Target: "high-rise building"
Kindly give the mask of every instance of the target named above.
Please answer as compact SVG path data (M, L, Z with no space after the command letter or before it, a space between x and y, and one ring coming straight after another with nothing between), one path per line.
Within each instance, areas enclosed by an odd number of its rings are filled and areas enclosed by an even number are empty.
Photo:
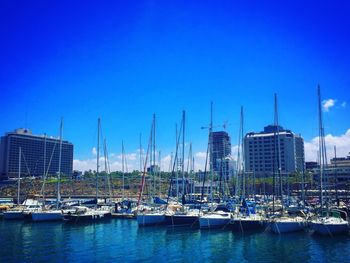
M247 133L244 139L244 143L245 171L248 172L253 173L257 176L271 176L278 171L279 166L282 174L287 174L303 170L304 162L304 142L302 137L293 133L289 130L285 130L282 126L269 125L264 128L264 131L257 133L253 132ZM281 160L279 165L277 160ZM279 142L279 148L278 145L278 140Z
M227 132L223 131L220 131L216 132L212 132L211 134L212 146L211 155L211 159L213 171L220 175L229 175L230 169L230 165L231 157L230 159L231 151L231 144L230 137Z
M19 150L21 147L21 176L43 176L45 170L48 175L56 175L59 170L59 162L60 142L59 138L33 135L29 129L18 129L13 132L10 132L1 137L0 146L0 178L4 178L17 177L19 169ZM61 168L61 174L71 176L73 171L73 144L67 141L62 141Z

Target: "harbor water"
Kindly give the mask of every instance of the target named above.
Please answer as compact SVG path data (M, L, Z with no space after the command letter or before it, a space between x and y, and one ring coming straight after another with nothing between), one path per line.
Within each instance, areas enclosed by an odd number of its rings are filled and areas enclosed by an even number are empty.
M249 233L242 234L226 230L203 230L183 228L160 227L146 227L140 228L135 220L112 219L104 223L86 224L71 224L59 222L53 223L41 223L21 222L0 220L0 262L274 262L350 262L350 235L335 237L323 237L304 232L292 234L278 235L269 232Z

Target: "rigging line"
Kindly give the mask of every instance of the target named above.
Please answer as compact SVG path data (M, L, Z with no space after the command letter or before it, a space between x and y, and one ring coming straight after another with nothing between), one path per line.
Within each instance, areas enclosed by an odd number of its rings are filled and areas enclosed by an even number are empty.
M172 182L174 178L175 174L175 169L178 159L177 160L178 156L178 151L180 138L182 129L182 125L180 126L180 130L179 132L177 137L176 135L176 149L174 158L173 163L173 167L171 173L171 177L170 177L171 179L168 192L168 200L169 202L170 193L172 186Z
M151 146L152 132L153 125L152 124L150 137L147 149L146 157L145 159L143 173L140 188L138 200L137 206L139 207L140 202L141 198L142 195L144 190L145 184L145 179L147 167L147 164L149 152Z

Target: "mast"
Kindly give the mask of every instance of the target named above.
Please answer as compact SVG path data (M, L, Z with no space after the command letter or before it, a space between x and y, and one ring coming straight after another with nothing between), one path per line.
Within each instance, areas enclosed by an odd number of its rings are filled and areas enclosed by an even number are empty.
M337 168L337 157L336 146L334 146L334 167L335 179L334 177L335 181L335 186L336 200L338 204L339 207L339 202L338 197L339 199L338 192L338 183Z
M99 150L100 146L100 118L98 118L98 126L97 143L97 152L96 169L96 177L95 175L96 183L96 204L98 201L98 182L99 166L99 156L100 148Z
M178 140L178 131L177 124L175 125L176 133L176 151L174 161L174 165L176 162L176 197L177 199L176 198L177 202L179 198L179 191L178 174L178 161L177 156Z
M182 195L184 198L185 194L185 172L184 167L185 149L185 111L183 111L182 124L183 125L182 130L182 161L181 165L182 171Z
M153 114L153 140L152 138L153 146L153 162L151 166L151 170L153 177L153 195L156 195L156 184L155 180L156 174L155 168L156 162L156 116L157 115Z
M104 139L104 149L105 167L106 177L108 185L108 189L109 197L112 198L111 180L110 175L110 167L108 153L106 141L106 139ZM106 191L106 179L105 181L105 193Z
M162 167L161 162L161 151L159 151L158 153L158 157L159 171L158 169L159 177L159 197L161 197L161 165Z
M141 183L139 191L138 201L137 203L137 207L139 207L139 206L143 192L145 183L145 179L147 167L148 158L150 150L151 150L152 144L153 124L151 127L151 129L150 136L148 145L147 149L146 156L142 173Z
M191 186L192 185L191 181L191 179L193 183L194 180L192 180L192 173L193 169L192 168L193 164L192 157L192 143L190 143L189 147L189 151L187 165L187 173L189 181L190 196L192 200L193 194L193 190Z
M56 206L57 210L59 208L60 194L60 189L61 171L61 167L62 149L62 141L63 123L63 118L61 118L60 131L60 138L59 155L59 161L58 174L57 191L57 202Z
M323 206L323 181L324 163L325 163L324 156L325 156L324 151L324 145L323 141L324 139L323 126L322 111L321 96L320 87L318 84L318 109L319 117L318 115L319 121L319 155L320 183L320 194L321 210L322 212Z
M103 143L104 141L103 146L104 158L105 172L104 187L104 191L106 195L107 192L107 180L106 180L108 176L107 160L107 156L106 143L106 138L104 138Z
M125 155L124 144L122 140L122 200L124 200L125 194Z
M280 132L278 118L278 108L277 99L277 95L275 92L275 127L277 132L276 137L277 135L277 170L279 182L279 193L280 191L282 210L283 208L283 186L282 182L281 163L281 151L280 136Z
M209 145L210 161L210 169L211 177L210 190L211 202L213 199L213 181L214 177L213 168L213 154L212 150L213 144L212 140L213 134L212 135L213 129L213 102L211 102L210 122L209 131Z
M242 191L242 195L245 199L246 191L246 176L244 164L244 142L243 138L244 134L244 117L243 106L241 106L241 128L240 133L241 139L240 137L241 146L240 144L241 150L241 166L240 164L242 171L242 176L243 182Z
M19 163L18 178L17 189L18 187L17 192L17 205L21 204L20 203L20 187L21 171L21 147L19 147Z

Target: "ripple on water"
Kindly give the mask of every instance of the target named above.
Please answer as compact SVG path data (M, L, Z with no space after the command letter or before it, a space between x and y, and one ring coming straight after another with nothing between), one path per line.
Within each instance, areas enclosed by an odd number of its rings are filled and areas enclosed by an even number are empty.
M322 262L330 261L339 262L350 262L350 236L334 237L320 237L303 233L280 235L269 233L236 233L228 230L206 231L182 228L154 227L139 228L136 221L130 220L119 220L115 219L105 223L88 224L82 225L55 223L28 223L4 221L0 221L0 229L1 237L0 254L1 262L137 262L196 262L200 261L207 262Z

